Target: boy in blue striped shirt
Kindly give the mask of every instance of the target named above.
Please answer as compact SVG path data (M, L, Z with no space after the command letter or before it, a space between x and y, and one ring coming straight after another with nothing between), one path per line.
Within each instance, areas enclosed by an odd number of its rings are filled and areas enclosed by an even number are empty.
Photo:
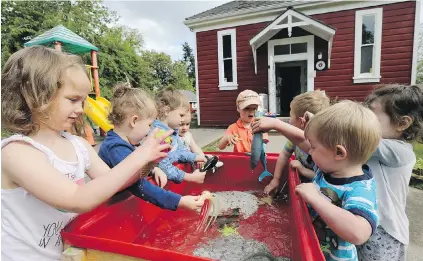
M381 136L379 121L374 113L360 104L350 101L345 101L334 105L318 113L313 117L308 113L304 116L310 119L304 131L276 119L264 118L253 124L253 132L276 129L311 156L315 164L314 170L316 174L312 183L301 183L296 188L296 193L304 199L310 210L311 217L325 257L329 261L335 260L352 261L358 260L356 246L366 242L376 229L378 222L375 181L368 166L364 165L378 146Z

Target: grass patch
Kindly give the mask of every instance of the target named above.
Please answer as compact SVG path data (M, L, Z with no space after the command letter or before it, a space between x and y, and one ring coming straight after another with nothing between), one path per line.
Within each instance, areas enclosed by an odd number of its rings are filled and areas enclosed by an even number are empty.
M421 143L416 142L412 145L414 146L414 151L416 155L416 157L417 159L422 158L423 160L423 144Z
M213 152L220 151L218 147L218 143L221 138L218 139L203 147L202 146L202 151L205 152Z
M414 168L415 170L423 170L423 144L416 142L413 144L414 148L414 153L415 151L417 161L415 166ZM419 176L422 178L412 177L410 181L410 186L411 186L418 189L423 190L423 176ZM415 171L415 174L416 176L418 171ZM421 174L422 171L420 171Z

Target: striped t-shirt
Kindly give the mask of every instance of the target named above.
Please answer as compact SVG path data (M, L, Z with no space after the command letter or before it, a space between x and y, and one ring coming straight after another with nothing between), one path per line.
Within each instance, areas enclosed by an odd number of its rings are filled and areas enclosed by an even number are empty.
M354 214L362 217L368 221L372 228L372 233L375 231L379 220L377 212L376 195L376 188L372 173L367 165L363 165L363 175L347 178L334 178L329 175L324 173L315 166L316 175L313 181L321 195L334 204ZM358 260L356 248L352 243L346 241L339 237L332 231L328 228L324 222L314 210L310 208L310 213L312 217L314 227L320 242L323 253L327 261L336 261L340 260L347 261L353 261Z

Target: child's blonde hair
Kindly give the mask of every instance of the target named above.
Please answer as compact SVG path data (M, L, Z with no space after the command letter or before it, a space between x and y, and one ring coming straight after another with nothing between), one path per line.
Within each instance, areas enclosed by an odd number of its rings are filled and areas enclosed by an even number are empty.
M145 91L139 88L131 88L130 83L121 83L116 85L114 89L114 93L111 101L112 105L112 109L108 116L108 120L114 125L119 125L123 123L126 119L126 118L135 114L139 116L141 120L146 119L155 119L157 115L157 110L156 105L153 98Z
M177 90L172 87L168 87L162 90L157 94L156 101L158 109L158 116L159 120L164 120L167 116L166 117L166 112L176 110L181 107L188 110L190 108L188 99L178 90Z
M315 91L311 91L295 96L291 103L291 109L293 110L293 114L297 117L303 117L306 111L316 114L322 110L327 109L330 105L330 100L328 96L321 91L317 90Z
M8 131L25 135L30 135L34 134L39 130L40 124L48 120L56 93L62 84L61 79L66 70L70 68L79 68L86 72L84 64L79 56L62 53L50 48L42 46L34 46L22 49L12 54L5 64L1 76L1 119L3 127Z
M362 164L366 162L375 151L381 139L381 129L376 115L369 109L358 103L350 101L342 101L318 113L310 120L305 129L306 138L312 131L319 143L328 148L335 149L338 144L346 147L348 160L353 164Z

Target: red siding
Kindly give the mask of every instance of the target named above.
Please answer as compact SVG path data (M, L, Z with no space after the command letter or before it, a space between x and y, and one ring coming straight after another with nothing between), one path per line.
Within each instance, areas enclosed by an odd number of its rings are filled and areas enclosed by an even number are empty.
M315 15L313 17L335 28L336 32L333 43L331 62L331 69L317 73L315 80L315 89L319 88L326 91L329 96L343 98L361 100L370 93L375 84L354 84L352 79L354 75L354 48L355 14L356 10L345 11L325 14ZM405 2L393 4L383 6L382 44L381 63L381 83L400 83L409 84L411 81L411 74L413 43L415 2Z
M237 70L238 90L226 91L220 91L218 87L219 83L218 60L217 31L223 30L228 28L197 33L197 46L198 76L200 92L199 98L201 114L201 125L208 126L215 126L219 125L226 126L236 121L239 116L237 112L235 103L238 93L245 89L250 89L260 93L267 93L267 62L267 47L263 46L258 50L257 61L257 76L254 71L254 65L251 47L249 44L250 39L262 30L268 23L262 23L236 27Z
M236 27L237 67L238 90L228 91L220 91L218 87L219 81L218 67L217 32L228 28L196 33L197 47L199 91L201 116L201 126L227 126L237 120L238 114L236 110L235 101L239 92L245 89L251 89L259 93L268 93L267 44L260 47L257 54L257 76L254 72L254 63L249 41L269 23L267 22ZM371 92L374 84L354 84L352 79L354 72L354 48L355 10L348 10L339 12L315 15L313 17L335 28L336 32L333 43L330 69L317 73L315 80L315 89L325 90L329 96L343 98L361 100ZM411 80L411 75L415 8L415 1L392 4L383 6L382 46L381 61L381 83L391 83L395 82L409 84Z

